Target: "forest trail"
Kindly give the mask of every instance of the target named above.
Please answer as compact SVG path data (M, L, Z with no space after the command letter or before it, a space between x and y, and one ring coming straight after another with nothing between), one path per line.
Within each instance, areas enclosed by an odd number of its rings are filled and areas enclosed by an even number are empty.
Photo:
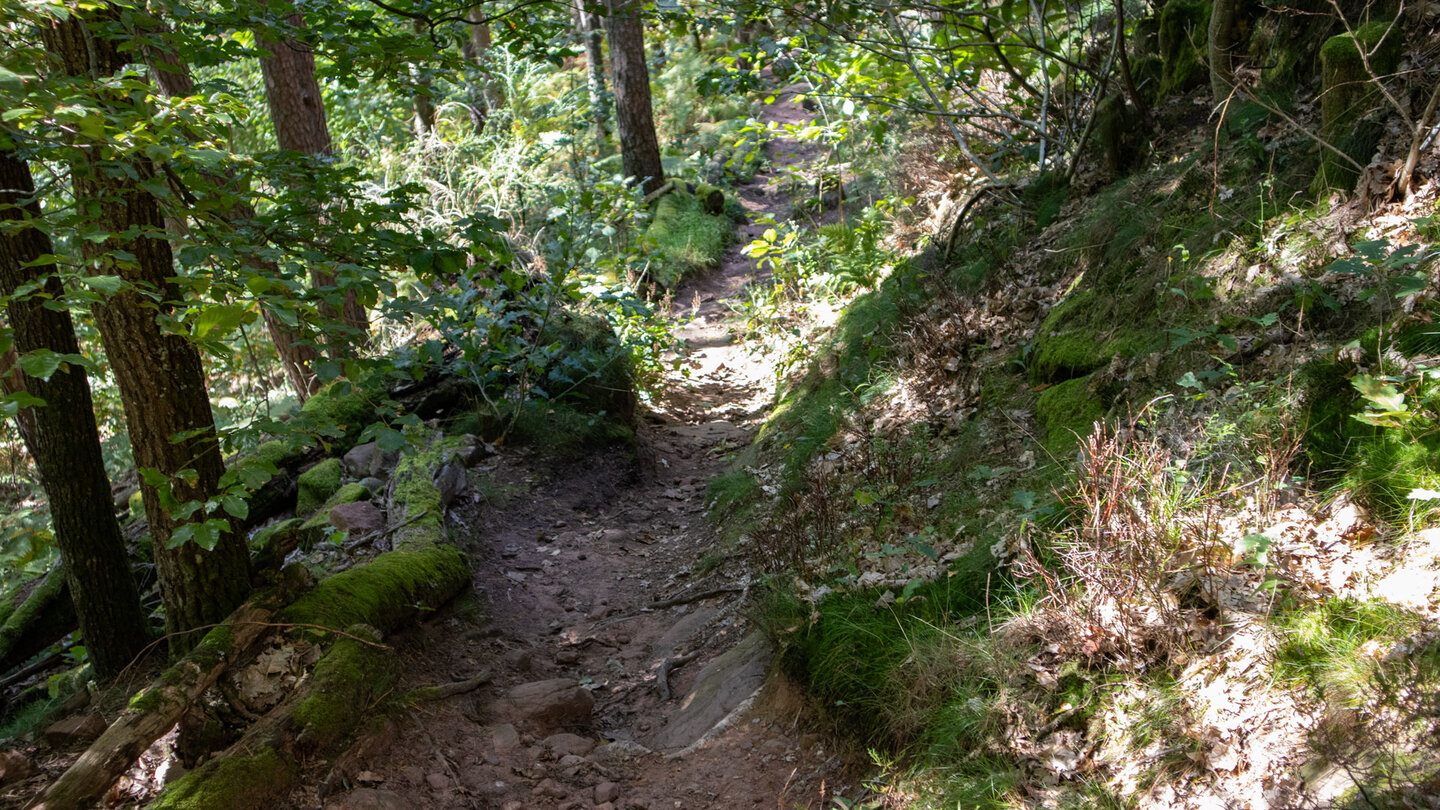
M490 673L490 682L468 695L422 704L363 739L330 772L314 774L294 806L348 808L647 809L671 808L822 807L834 795L853 796L854 787L836 782L843 766L824 738L807 727L803 698L781 677L767 677L772 650L743 614L748 580L745 561L723 555L704 516L706 484L726 467L728 455L748 443L771 400L774 371L727 329L728 304L759 271L739 249L764 230L755 217L790 213L781 178L814 157L817 148L780 137L767 146L770 165L736 193L751 221L741 226L720 270L684 285L676 296L676 316L695 315L681 330L689 376L670 379L664 399L641 417L640 442L648 457L643 473L618 452L606 452L562 465L507 451L479 469L505 489L452 515L451 538L472 554L477 596L416 630L408 641L402 690ZM793 86L764 108L763 121L784 125L807 120Z

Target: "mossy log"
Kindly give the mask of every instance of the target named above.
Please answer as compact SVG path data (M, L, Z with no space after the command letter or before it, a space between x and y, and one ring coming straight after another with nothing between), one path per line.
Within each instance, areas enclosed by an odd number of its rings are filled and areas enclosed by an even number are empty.
M127 708L75 763L48 788L30 810L67 810L92 806L153 742L175 725L184 713L216 680L226 667L243 657L255 641L265 635L271 624L273 608L260 599L242 605L225 622L208 633L201 643L146 689L134 697Z
M64 566L57 566L36 583L22 598L19 592L13 594L2 610L6 615L0 629L0 672L9 672L53 644L77 628L78 622L66 581Z
M226 752L170 784L152 806L158 810L237 810L269 807L293 790L304 763L335 756L374 704L390 691L398 672L393 651L376 643L385 635L444 605L470 586L470 573L464 553L447 545L440 494L431 480L450 445L443 441L423 451L403 456L395 471L391 521L403 527L396 531L396 550L326 580L279 613L277 623L347 629L347 635L335 642L316 666L301 692L292 696L255 725Z

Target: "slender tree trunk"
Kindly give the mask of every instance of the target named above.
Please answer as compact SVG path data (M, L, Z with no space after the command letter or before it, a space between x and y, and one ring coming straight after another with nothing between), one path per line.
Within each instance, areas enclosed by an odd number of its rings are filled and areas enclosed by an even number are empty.
M424 71L423 64L411 64L412 77L415 85L415 93L413 101L414 113L414 126L417 138L423 140L435 132L436 111L432 83L429 77ZM427 35L428 27L425 21L417 18L413 21L415 34L422 36Z
M609 149L610 98L607 91L602 43L604 32L601 16L585 9L586 0L575 0L576 31L585 53L587 76L587 85L597 154L603 156Z
M1210 64L1209 74L1214 102L1219 105L1230 95L1234 82L1234 51L1240 43L1237 42L1238 0L1214 0L1208 32L1208 57Z
M305 342L301 334L287 326L265 302L260 302L260 308L275 348L292 387L300 401L304 402L318 387L318 381L312 366L321 357L312 344ZM194 82L188 66L176 55L166 49L146 45L146 56L157 84L165 95L171 97L186 97L194 94ZM255 219L256 213L250 202L243 198L236 198L223 216L231 222L241 222ZM272 262L252 256L247 262L248 266L262 276L278 278L280 274L279 267ZM205 176L216 190L222 190L231 183L231 178L207 174Z
M333 148L321 92L315 76L314 57L307 45L294 39L273 37L268 31L260 31L259 36L267 52L260 60L268 107L280 149L300 152L314 156L333 156ZM312 282L322 295L316 307L327 321L342 323L354 339L345 339L332 334L328 343L333 358L358 356L369 334L368 316L353 290L346 290L341 307L325 300L324 291L336 287L334 274L319 268L311 268ZM303 19L288 0L272 0L271 8L283 9L283 17L293 28L303 27Z
M1124 10L1124 0L1114 0L1113 5L1116 15L1116 29L1115 34L1118 44L1117 52L1122 81L1122 87L1126 97L1136 110L1142 126L1148 131L1151 127L1151 114L1149 106L1138 92L1135 86L1128 57L1128 50L1125 44L1125 34L1126 26Z
M45 379L22 375L25 391L45 401L43 406L21 410L32 426L25 439L48 496L55 536L66 568L69 588L89 656L98 675L105 679L121 672L149 643L148 627L127 558L123 535L111 509L111 497L87 376L82 368L69 364ZM63 291L50 266L38 264L42 257L55 254L49 236L39 228L12 226L0 231L0 296L13 297L21 286L43 280L43 294L11 299L6 309L14 333L16 350L21 353L42 349L65 355L80 353L68 310L46 308L45 301L61 299ZM41 218L28 165L12 151L0 150L0 219L14 224Z
M181 298L172 280L175 270L158 200L141 186L155 177L153 166L143 157L115 152L112 145L88 144L71 168L79 210L92 211L103 242L81 239L89 272L120 277L128 285L92 309L120 391L137 468L152 470L162 476L175 502L208 501L217 496L224 468L198 350L191 342L163 326L159 317ZM222 531L210 550L192 542L172 547L172 536L186 522L173 517L160 490L142 477L141 490L149 523L167 623L172 651L185 650L199 638L184 631L222 621L250 591L248 552L243 540L233 530ZM69 18L53 21L41 32L47 47L70 75L106 78L119 71L128 61L113 41L92 31L78 9L72 7ZM107 93L96 99L113 115L144 114L134 108L136 94ZM112 6L85 13L111 28L118 15ZM198 522L213 516L201 509L188 520Z
M462 47L463 54L475 67L479 75L479 83L469 85L471 101L471 116L476 136L483 134L491 112L505 105L505 92L493 75L493 70L490 64L492 41L491 29L488 22L483 22L483 8L477 7L469 12L469 35Z
M644 33L637 0L609 0L609 14L605 24L610 50L617 127L624 174L636 179L646 194L658 189L665 181L653 119L649 77L645 54Z

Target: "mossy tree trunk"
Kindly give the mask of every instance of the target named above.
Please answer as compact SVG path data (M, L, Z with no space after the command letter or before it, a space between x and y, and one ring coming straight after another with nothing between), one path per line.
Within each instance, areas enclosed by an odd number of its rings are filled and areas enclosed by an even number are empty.
M144 158L102 143L82 145L71 167L76 204L96 215L79 239L89 273L119 277L125 285L92 310L120 391L137 468L153 470L167 483L169 494L142 477L141 490L154 543L156 564L173 651L183 651L196 640L184 631L222 621L249 593L248 551L235 531L221 531L210 550L191 542L172 547L171 539L183 523L211 518L203 509L184 521L172 517L168 503L205 502L217 496L224 467L198 348L161 324L162 314L179 304L180 296L173 282L174 264L158 200L141 186L155 178L154 167ZM41 31L47 50L67 74L102 79L119 72L129 61L106 32L119 28L114 7L81 10L73 6L67 19L54 19ZM118 119L149 117L138 105L138 94L103 91L91 102ZM109 492L102 499L108 510Z
M1240 0L1213 0L1208 30L1208 47L1209 77L1214 101L1219 104L1228 98L1234 87L1234 70L1237 52L1243 45L1240 33Z
M322 95L315 73L314 56L307 44L269 28L257 31L257 38L267 52L260 60L268 108L279 148L329 158L334 152ZM311 267L312 283L323 295L317 306L322 317L331 323L342 324L349 336L341 337L332 329L328 346L332 359L356 357L365 346L369 333L368 315L354 290L346 290L339 310L325 299L322 292L336 287L335 275L319 267ZM289 0L270 0L269 5L290 29L304 28L304 19Z
M124 539L111 509L111 497L88 379L82 367L68 363L46 378L23 375L24 390L44 402L41 406L25 409L34 433L26 439L48 497L55 535L68 575L69 590L91 662L102 679L115 675L134 659L149 642L148 628L126 556ZM63 356L80 353L69 312L47 307L46 302L63 298L63 290L51 264L42 259L55 253L49 236L40 228L19 223L38 223L42 216L28 164L12 151L0 148L0 218L10 226L0 231L0 295L9 300L6 310L18 352L49 351ZM13 297L22 286L42 281L41 295Z
M665 180L654 123L648 69L646 62L643 27L640 15L641 4L635 0L608 0L609 13L605 25L609 44L617 128L624 174L637 180L644 193L649 194L663 185Z
M1321 135L1332 148L1324 150L1320 169L1315 182L1315 190L1351 190L1363 166L1369 162L1383 133L1383 128L1375 114L1382 104L1385 95L1379 83L1395 70L1401 54L1401 31L1393 23L1377 21L1361 26L1352 32L1331 37L1321 48Z

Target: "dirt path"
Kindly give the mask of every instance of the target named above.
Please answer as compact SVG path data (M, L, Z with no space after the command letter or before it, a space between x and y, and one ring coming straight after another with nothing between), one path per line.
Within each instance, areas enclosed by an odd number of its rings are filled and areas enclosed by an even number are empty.
M619 452L604 453L558 468L532 457L505 453L480 470L504 490L455 517L451 536L473 554L477 596L419 629L410 640L404 688L491 673L491 682L472 694L423 705L366 739L329 774L320 774L296 806L348 808L646 808L821 807L835 794L853 796L826 741L807 727L803 700L782 677L768 675L771 650L743 613L748 576L743 560L722 557L704 517L705 487L726 466L728 453L747 443L770 401L774 372L733 339L726 328L727 304L756 273L754 263L739 252L764 226L743 225L720 271L683 287L675 299L687 309L698 300L696 318L682 330L691 375L673 382L670 396L642 418L641 441L654 462L643 474ZM789 203L776 182L788 168L810 159L810 147L780 138L768 146L771 166L736 194L751 216L788 214ZM763 113L768 121L793 124L806 118L790 89Z

